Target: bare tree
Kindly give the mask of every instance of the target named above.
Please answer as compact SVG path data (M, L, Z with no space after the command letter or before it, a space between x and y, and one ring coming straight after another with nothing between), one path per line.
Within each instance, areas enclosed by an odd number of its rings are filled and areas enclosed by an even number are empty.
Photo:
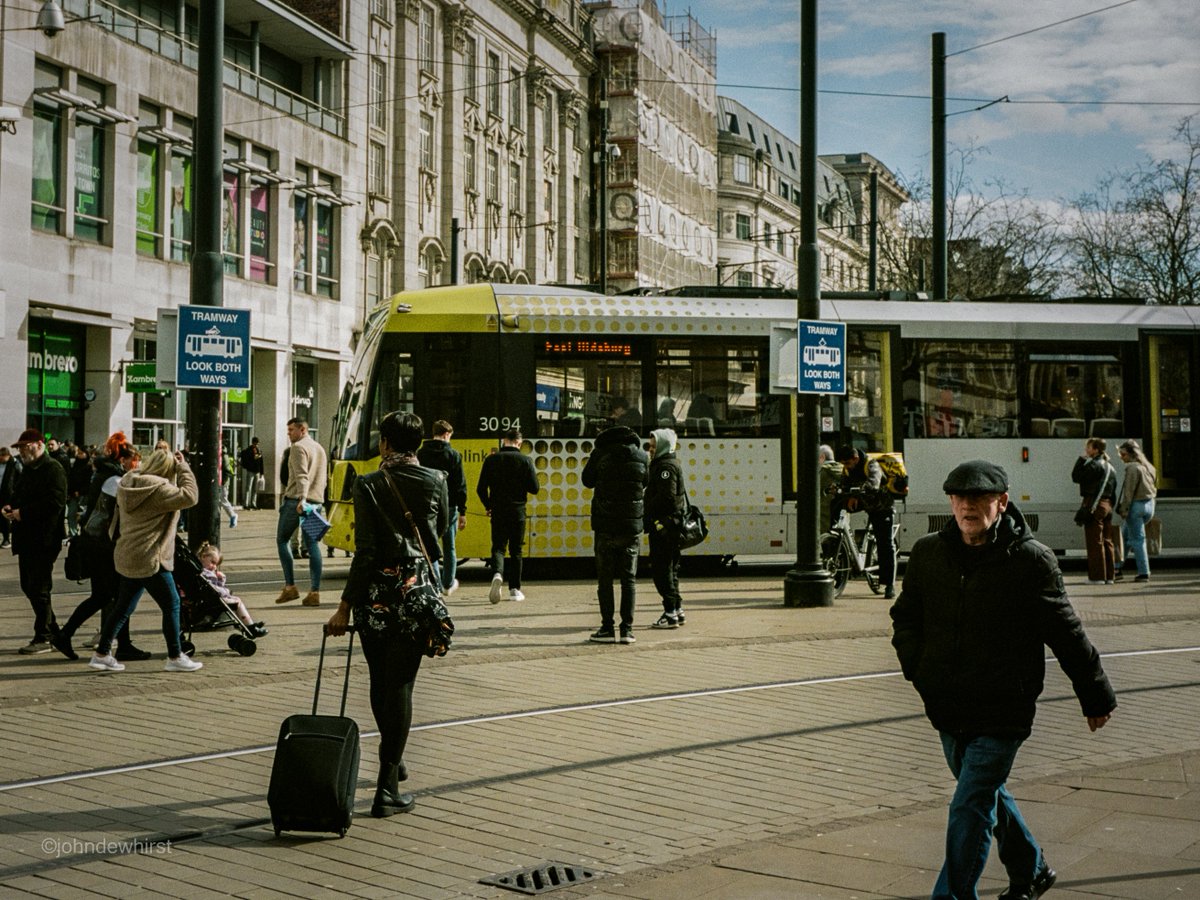
M1002 180L988 180L979 190L968 174L973 160L986 150L974 145L949 151L954 163L947 170L947 284L949 297L972 300L1001 295L1052 295L1061 281L1061 262L1065 249L1058 220L1052 211L1033 202L1026 191L1017 192ZM900 179L912 199L899 210L894 229L887 230L881 240L881 257L895 289L917 290L924 272L932 271L932 222L929 181L923 177L908 182L901 174Z
M1177 159L1148 161L1132 169L1113 173L1101 180L1096 191L1082 195L1072 203L1070 273L1080 293L1144 298L1150 302L1165 305L1200 303L1200 177L1200 136L1194 132L1192 116L1180 121L1174 134L1183 151Z

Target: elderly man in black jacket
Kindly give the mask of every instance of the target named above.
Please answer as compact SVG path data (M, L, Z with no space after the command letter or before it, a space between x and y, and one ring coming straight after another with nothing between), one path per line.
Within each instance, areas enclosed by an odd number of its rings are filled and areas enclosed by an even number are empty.
M594 449L581 474L582 485L593 489L591 513L598 584L598 597L602 621L600 629L589 637L593 643L615 643L619 640L614 627L614 576L621 582L621 594L619 643L630 644L635 641L632 632L634 617L636 574L644 512L644 493L648 477L649 459L634 431L625 425L612 425L598 435Z
M26 429L13 446L18 449L23 463L23 471L11 504L4 505L0 512L13 526L12 547L17 556L21 589L30 601L35 617L33 640L18 652L27 655L38 654L52 650L50 641L59 632L52 606L52 575L54 564L63 546L64 532L64 514L67 497L66 473L61 465L46 452L46 444L41 433L33 429Z
M1005 785L1018 749L1031 732L1036 702L1045 682L1044 646L1049 646L1073 686L1091 731L1104 727L1117 703L1095 650L1066 596L1054 552L1034 539L1021 513L1008 501L1008 477L1002 467L978 459L955 467L944 484L954 516L940 532L923 537L912 547L900 596L890 611L894 626L893 642L906 678L915 684L932 725L940 732L944 754L958 784L949 808L945 861L933 892L933 898L973 898L995 834L1010 883L1001 900L1033 900L1048 890L1056 878Z

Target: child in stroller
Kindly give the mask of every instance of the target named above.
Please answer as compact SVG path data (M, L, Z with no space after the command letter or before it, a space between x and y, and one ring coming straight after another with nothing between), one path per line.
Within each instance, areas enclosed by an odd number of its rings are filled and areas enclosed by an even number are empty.
M174 561L174 577L181 600L180 612L182 629L187 638L183 643L184 651L190 654L196 648L190 639L193 631L232 625L238 630L228 638L228 646L243 656L253 655L257 649L254 638L266 635L267 630L262 622L255 623L240 599L233 597L224 585L224 575L215 569L220 560L219 550L210 548L216 551L211 574L182 538L177 536ZM227 601L227 597L232 598L236 604Z
M226 585L226 576L218 568L222 560L221 552L215 545L205 542L200 546L197 556L202 567L201 574L205 581L213 587L222 601L235 613L237 617L248 629L252 637L264 637L268 632L263 622L255 622L244 603L240 598L232 594Z

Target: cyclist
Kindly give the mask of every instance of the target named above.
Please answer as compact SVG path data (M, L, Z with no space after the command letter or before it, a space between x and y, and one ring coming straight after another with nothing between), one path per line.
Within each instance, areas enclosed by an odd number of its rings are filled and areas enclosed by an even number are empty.
M860 509L866 512L875 539L879 565L878 572L885 599L894 599L896 552L893 540L894 508L892 495L883 487L883 471L878 463L868 458L859 449L847 445L839 448L836 456L843 469L839 495L835 497L832 504L831 514L835 519L843 508L852 511Z

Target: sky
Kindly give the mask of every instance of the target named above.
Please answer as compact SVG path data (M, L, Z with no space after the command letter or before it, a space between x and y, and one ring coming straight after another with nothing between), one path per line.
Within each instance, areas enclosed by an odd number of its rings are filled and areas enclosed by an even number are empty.
M948 147L979 147L968 173L977 187L999 178L1014 192L1028 191L1034 200L1070 199L1092 189L1107 172L1129 169L1146 159L1177 155L1171 140L1180 118L1200 112L1200 4L1195 0L903 0L822 0L818 7L818 153L868 152L907 181L929 177L931 34L945 32ZM669 16L691 12L701 26L717 35L717 94L734 97L794 139L799 135L799 0L660 0ZM920 99L855 95L834 92L917 95ZM1011 102L976 108L1007 94Z

